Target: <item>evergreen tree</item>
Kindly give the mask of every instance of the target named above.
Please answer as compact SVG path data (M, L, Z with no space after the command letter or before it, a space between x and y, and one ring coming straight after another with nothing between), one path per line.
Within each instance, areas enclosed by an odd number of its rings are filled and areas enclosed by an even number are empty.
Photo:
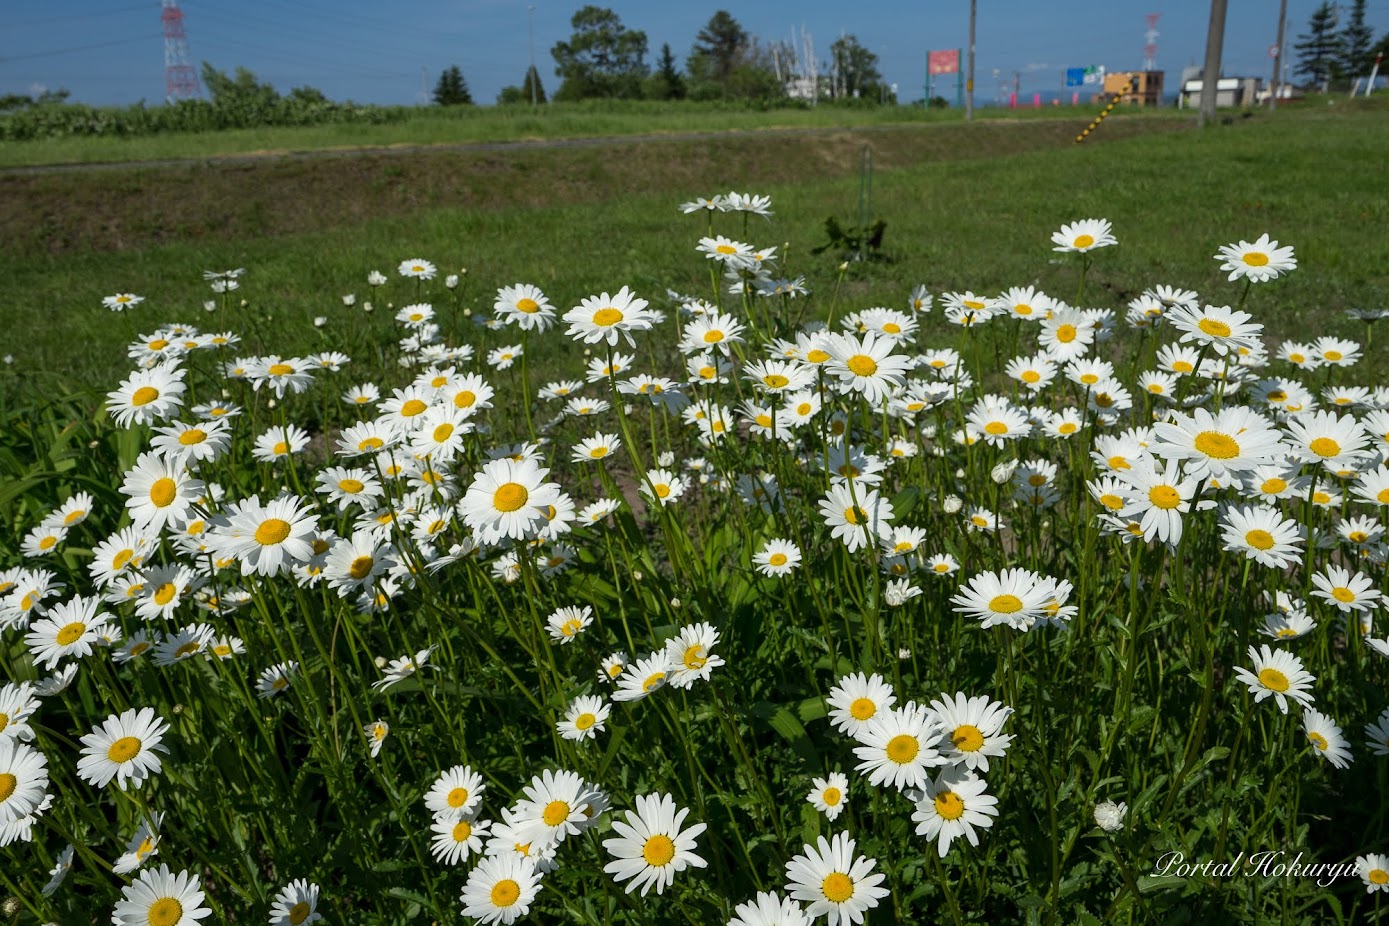
M546 93L537 70L533 65L527 69L525 78L521 87L523 102L543 103L547 102Z
M455 65L446 69L442 72L433 92L433 101L439 106L469 105L473 102L465 80L459 67Z
M1307 33L1299 35L1294 49L1298 57L1295 73L1308 79L1311 83L1324 88L1334 77L1338 76L1342 53L1342 38L1335 32L1336 14L1330 1L1326 0L1316 10L1309 21Z
M1370 53L1373 37L1372 31L1365 21L1366 7L1366 0L1353 0L1347 23L1340 36L1343 45L1341 67L1342 73L1350 77L1367 76L1373 62L1373 57Z
M656 71L647 79L643 94L649 99L662 100L683 99L687 95L684 79L677 68L673 54L668 43L663 44Z
M698 71L703 78L721 84L727 83L749 41L749 35L731 14L720 9L698 34L690 56L691 73Z

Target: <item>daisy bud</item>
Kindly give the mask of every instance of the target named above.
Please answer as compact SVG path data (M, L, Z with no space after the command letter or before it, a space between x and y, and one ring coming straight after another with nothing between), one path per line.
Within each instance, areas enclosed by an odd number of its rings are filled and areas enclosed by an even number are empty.
M907 648L898 649L898 656L899 660L905 661L912 658L911 650Z
M387 665L387 661L385 657L377 656L374 660L375 665L379 669L383 669Z
M217 305L214 300L207 300L202 304L205 311L210 313L216 311Z
M637 570L633 570L632 577L633 581L638 582L642 581L643 577L642 571Z
M962 499L954 495L950 495L943 501L942 506L944 513L952 515L958 513L961 509L963 504Z
M248 300L242 299L240 302L240 306L243 308L247 307L249 304Z
M849 261L844 261L839 265L838 270L839 273L843 273L847 272L849 265Z
M7 917L14 917L19 914L21 907L20 901L16 898L8 896L0 907L0 911Z
M356 299L355 294L347 294L342 297L343 305L349 307L355 305Z
M451 274L445 277L445 286L449 289L453 289L457 287L459 283L459 276L456 274Z
M673 609L678 610L682 607L681 601L678 597L674 597L670 599L670 605Z
M674 456L673 452L667 451L661 454L658 458L658 465L662 467L668 467L674 464Z
M100 446L100 440L94 440L90 441L88 445L89 449L95 449Z
M367 280L370 286L379 286L385 284L386 278L383 274L378 271L373 270L368 275Z
M327 317L318 316L314 318L314 326L317 328L321 328L325 326L328 320Z
M464 317L471 317L472 313L472 308L464 308L463 313Z
M955 479L962 479L966 478L967 474L966 470L963 468L958 468L955 473Z
M268 401L268 408L273 408L277 406L277 401L273 398Z
M365 301L363 304L363 310L365 313L369 313L373 312L374 307L370 301Z
M991 471L991 478L995 484L1000 485L1006 484L1011 479L1019 464L1018 460L999 464L993 467Z
M1094 812L1094 818L1098 827L1107 832L1116 832L1123 829L1125 816L1127 812L1127 803L1117 803L1110 801L1104 801L1096 805Z

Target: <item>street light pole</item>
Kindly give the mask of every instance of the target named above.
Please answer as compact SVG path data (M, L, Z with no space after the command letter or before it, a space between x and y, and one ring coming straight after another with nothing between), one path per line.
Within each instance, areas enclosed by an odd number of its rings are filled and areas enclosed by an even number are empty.
M534 5L528 5L528 33L530 57L530 72L528 76L530 85L532 108L536 109L538 105L537 94L538 75L536 71L533 26L533 14L535 9Z
M965 117L967 121L972 121L973 115L973 96L974 90L976 27L977 0L971 0L970 6L967 73L965 103Z
M1226 18L1227 0L1212 0L1205 59L1202 75L1202 89L1201 93L1198 126L1203 127L1215 121L1224 30Z
M1287 0L1281 0L1276 39L1276 53L1273 57L1273 80L1271 85L1270 102L1270 112L1275 110L1280 81L1280 70L1283 65L1282 58L1287 6Z

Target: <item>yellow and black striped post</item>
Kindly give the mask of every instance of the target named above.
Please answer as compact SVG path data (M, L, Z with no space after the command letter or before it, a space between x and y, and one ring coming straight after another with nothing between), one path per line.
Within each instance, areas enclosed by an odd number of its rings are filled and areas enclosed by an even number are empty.
M1112 111L1122 98L1124 94L1120 93L1115 95L1106 107L1086 129L1080 134L1076 136L1075 142L1079 143L1084 141L1101 123Z

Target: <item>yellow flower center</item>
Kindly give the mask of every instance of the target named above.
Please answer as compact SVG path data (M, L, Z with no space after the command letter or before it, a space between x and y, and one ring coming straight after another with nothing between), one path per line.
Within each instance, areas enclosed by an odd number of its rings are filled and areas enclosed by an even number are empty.
M56 536L51 534L42 538L39 542L38 546L40 550L49 550L57 544L58 540Z
M1229 337L1232 332L1231 326L1219 320L1210 318L1202 318L1198 323L1198 328L1204 333L1213 337Z
M1324 751L1329 747L1328 742L1324 736L1318 732L1311 730L1308 734L1309 741L1318 749Z
M108 760L118 764L122 764L131 760L140 752L142 745L141 740L132 736L126 736L116 740L108 749Z
M860 697L851 702L849 709L850 715L856 720L862 722L870 719L877 713L877 704L872 700L865 697Z
M785 387L789 384L789 378L779 374L769 374L763 377L764 384L770 388L777 389Z
M1261 485L1261 491L1266 494L1276 495L1284 491L1288 488L1288 483L1280 477L1272 477L1264 481Z
M507 482L495 490L493 501L493 506L498 510L504 512L513 512L518 510L526 504L529 494L525 486L515 482Z
M447 802L451 808L458 808L464 806L469 797L469 789L462 787L456 787L449 792L447 796Z
M951 735L951 741L955 748L962 752L976 752L984 746L984 738L981 732L976 726L965 724L956 728Z
M570 806L567 802L560 800L554 800L547 804L542 814L542 819L547 826L554 827L558 826L566 821L572 812Z
M192 428L180 433L178 439L180 444L187 446L197 445L205 441L207 437L206 432L197 428Z
M411 399L402 404L400 414L404 417L414 417L424 412L427 407L426 403L418 399Z
M76 642L85 633L87 628L85 624L81 622L72 622L61 628L56 636L56 642L61 646L69 646Z
M1149 490L1149 499L1154 506L1167 510L1174 509L1181 504L1181 496L1173 487L1165 485L1158 485Z
M837 787L828 787L821 793L821 799L826 805L831 807L836 806L842 801L842 792Z
M1240 456L1240 446L1236 440L1229 436L1220 432L1212 431L1204 431L1196 435L1194 442L1195 449L1209 457L1220 459L1231 459Z
M1341 360L1343 356L1341 352L1333 350L1328 350L1323 352L1323 357L1328 361L1335 362Z
M685 668L694 671L702 670L708 661L705 649L702 644L697 643L688 647L684 652L682 659L683 664Z
M1034 384L1040 381L1042 377L1040 373L1034 370L1027 370L1022 372L1021 377L1022 381L1030 384Z
M1093 246L1095 242L1093 236L1087 234L1083 234L1078 236L1074 239L1073 246L1077 248L1087 248Z
M1309 445L1310 449L1319 456L1325 458L1334 457L1340 454L1341 448L1338 442L1331 438L1325 437L1320 437L1311 441Z
M540 308L539 304L535 301L529 298L523 298L518 300L515 307L519 311L528 314L533 314L539 312Z
M965 809L964 803L958 795L951 791L944 791L934 796L934 806L939 816L947 820L955 820L963 816Z
M286 455L289 451L289 446L287 442L283 441L279 441L272 447L272 453L276 456L281 456Z
M1344 603L1352 603L1357 599L1354 591L1347 587L1341 587L1337 587L1332 590L1332 596L1338 601Z
M1264 266L1269 263L1269 256L1260 252L1251 252L1242 256L1241 258L1246 265L1255 267Z
M147 915L149 926L173 926L183 918L183 908L179 900L171 897L161 897L149 907Z
M838 872L832 872L822 880L822 893L831 903L840 904L845 903L853 897L854 891L854 883L846 874Z
M356 557L349 566L349 574L353 580L360 580L367 576L372 570L374 566L374 558L368 555Z
M359 480L351 478L341 479L338 485L340 490L348 494L355 494L361 492L364 488L364 483Z
M490 900L494 906L503 908L510 907L516 903L520 895L520 885L514 879L504 879L497 882L493 887L490 893Z
M1009 614L1019 612L1023 607L1023 602L1016 596L1009 594L1002 594L992 598L988 604L988 609L996 613Z
M669 837L663 834L656 834L649 837L645 842L642 853L643 858L651 867L662 867L670 863L675 855L675 845Z
M575 728L581 731L587 730L593 727L597 721L596 715L592 713L586 712L580 714L574 721Z
M269 518L256 529L254 537L257 542L262 545L273 545L281 543L289 537L291 530L291 525L287 521L277 518Z
M1009 429L1007 424L999 421L991 421L985 425L984 431L994 436L1007 434Z
M1254 529L1247 532L1245 536L1246 542L1252 547L1261 550L1267 550L1271 548L1275 545L1275 540L1271 533L1261 529Z
M174 583L168 582L161 585L153 594L153 599L157 605L163 606L169 603L177 594L178 588Z
M905 734L896 735L886 744L885 751L888 759L898 764L905 764L915 760L920 750L920 744L916 737Z
M374 436L363 439L358 445L358 450L363 451L379 449L384 446L384 442L381 438Z
M453 425L449 423L444 423L435 428L433 434L433 441L441 443L447 440L453 434L455 429Z
M814 364L821 364L830 359L830 355L825 351L821 349L812 349L807 353L806 358L807 362Z
M1019 303L1013 306L1014 313L1021 316L1027 316L1032 314L1034 310L1031 306L1025 303Z
M1077 336L1077 331L1076 327L1070 324L1063 324L1056 329L1055 335L1055 339L1063 343L1069 343L1075 340Z
M850 371L857 376L866 377L874 375L877 370L877 363L871 356L860 354L851 357L846 361L846 365Z
M472 827L469 821L464 820L458 822L454 827L452 831L452 838L457 842L465 842L472 836Z
M1284 692L1289 689L1290 683L1286 675L1274 668L1268 667L1261 670L1258 674L1258 679L1263 686L1273 691Z
M610 327L619 323L623 320L624 316L620 310L612 307L607 307L600 310L593 314L592 323L601 327Z
M650 674L642 684L642 692L647 693L653 691L662 685L666 678L666 674L663 672Z
M177 486L174 480L168 477L161 477L153 482L149 491L149 497L156 507L162 508L171 505L177 494Z
M174 659L180 659L197 652L200 648L200 644L196 641L189 641L178 648L174 653Z
M17 777L10 772L0 773L0 805L8 800L17 789L18 781Z
M1377 868L1369 871L1367 876L1370 881L1375 884L1384 884L1389 883L1389 871Z

